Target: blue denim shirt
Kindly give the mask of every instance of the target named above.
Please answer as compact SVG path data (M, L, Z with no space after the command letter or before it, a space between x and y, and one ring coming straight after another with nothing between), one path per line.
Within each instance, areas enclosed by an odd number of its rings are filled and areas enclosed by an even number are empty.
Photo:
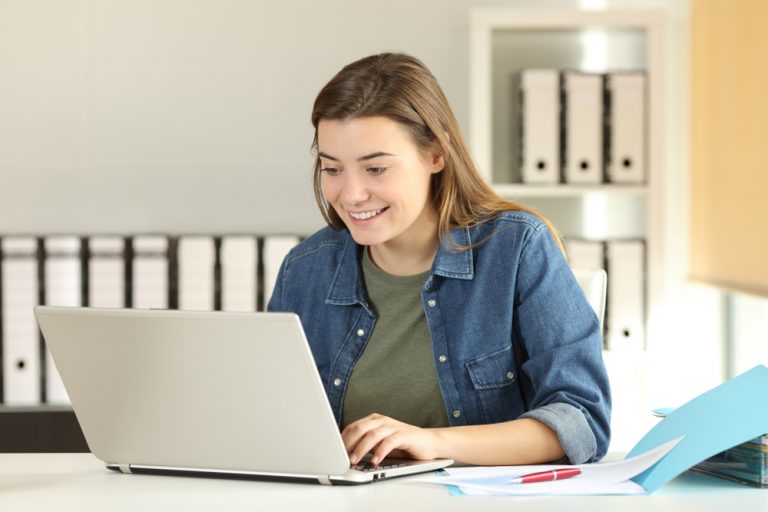
M458 251L442 243L422 291L424 309L432 339L434 360L445 408L452 426L495 423L525 417L538 419L556 432L567 457L574 464L597 460L606 453L610 435L610 387L602 357L600 324L547 226L538 217L522 212L506 212L473 227L453 230L451 236L456 243L466 246L480 243L470 250ZM335 417L340 421L347 383L355 364L365 348L376 319L367 301L360 265L361 249L346 230L336 231L325 227L291 250L283 262L268 310L295 312L300 316Z

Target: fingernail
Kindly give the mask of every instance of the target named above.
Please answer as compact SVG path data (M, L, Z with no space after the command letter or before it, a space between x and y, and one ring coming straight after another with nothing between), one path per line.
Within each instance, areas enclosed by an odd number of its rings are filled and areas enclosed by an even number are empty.
M374 457L371 458L371 463L373 466L377 466L379 463L379 458L374 456Z
M352 464L356 464L357 462L357 457L353 454L351 455L350 456L350 463Z

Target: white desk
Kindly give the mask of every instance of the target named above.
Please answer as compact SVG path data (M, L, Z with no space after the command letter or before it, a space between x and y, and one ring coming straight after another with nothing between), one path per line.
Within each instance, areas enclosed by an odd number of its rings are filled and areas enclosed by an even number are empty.
M201 510L232 511L236 510L261 511L283 510L317 512L370 511L404 512L410 510L450 512L455 511L527 511L652 512L656 511L733 512L768 511L768 490L756 489L696 474L685 473L650 496L520 497L453 497L441 486L407 483L408 477L357 487L331 487L309 484L274 483L252 481L141 475L125 475L106 470L101 462L90 454L0 454L0 508L4 511L42 510L56 512L183 510L187 512Z

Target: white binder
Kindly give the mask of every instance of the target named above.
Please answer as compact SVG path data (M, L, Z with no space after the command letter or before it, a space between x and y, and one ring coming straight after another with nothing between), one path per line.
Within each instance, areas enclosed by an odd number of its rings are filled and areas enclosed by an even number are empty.
M607 75L606 80L609 114L609 135L607 171L608 180L615 183L643 183L646 179L646 75L642 73L616 73Z
M617 241L606 242L608 282L607 309L607 332L606 345L609 350L624 351L642 351L645 347L645 242L638 240Z
M132 270L132 307L143 309L164 309L168 307L168 280L169 276L168 265L168 239L163 236L136 236L132 242L133 253Z
M604 245L602 241L598 241L578 239L568 239L566 242L566 251L570 266L575 269L585 269L592 270L605 268L605 258Z
M292 248L299 243L299 238L294 236L270 236L265 238L263 251L264 267L264 299L265 309L271 297L280 267L285 257Z
M564 181L568 183L601 183L603 173L603 80L602 75L565 71L563 76L565 120L564 169Z
M32 309L38 304L38 281L37 240L32 237L8 237L2 239L2 301L3 309L2 335L4 404L19 406L39 404L41 395L40 380L40 346L39 333Z
M559 182L560 168L559 144L560 136L560 75L557 69L525 69L520 72L521 114L522 118L521 129L521 174L523 183L540 183L553 184Z
M81 247L80 238L72 236L53 236L45 239L45 304L53 306L67 306L74 307L82 305L82 279L80 251ZM49 350L46 350L46 368L45 373L46 401L50 404L69 404L69 399Z
M252 236L227 236L222 239L220 252L221 270L222 311L257 311L257 282L256 278L257 258L257 249L256 238Z
M179 309L186 310L214 310L214 301L215 279L214 273L215 259L215 247L213 238L208 236L186 236L180 238L178 248L178 300Z
M88 239L89 253L88 267L89 271L88 287L89 295L89 306L96 307L102 307L119 308L124 307L125 289L125 253L124 240L118 236L108 237L92 237Z

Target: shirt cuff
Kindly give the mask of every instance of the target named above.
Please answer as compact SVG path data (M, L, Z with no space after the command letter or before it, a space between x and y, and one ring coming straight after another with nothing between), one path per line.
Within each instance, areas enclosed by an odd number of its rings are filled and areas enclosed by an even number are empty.
M596 439L583 413L575 407L566 403L554 402L524 413L520 418L532 418L546 425L555 432L567 459L573 464L582 464L588 462L596 456Z

